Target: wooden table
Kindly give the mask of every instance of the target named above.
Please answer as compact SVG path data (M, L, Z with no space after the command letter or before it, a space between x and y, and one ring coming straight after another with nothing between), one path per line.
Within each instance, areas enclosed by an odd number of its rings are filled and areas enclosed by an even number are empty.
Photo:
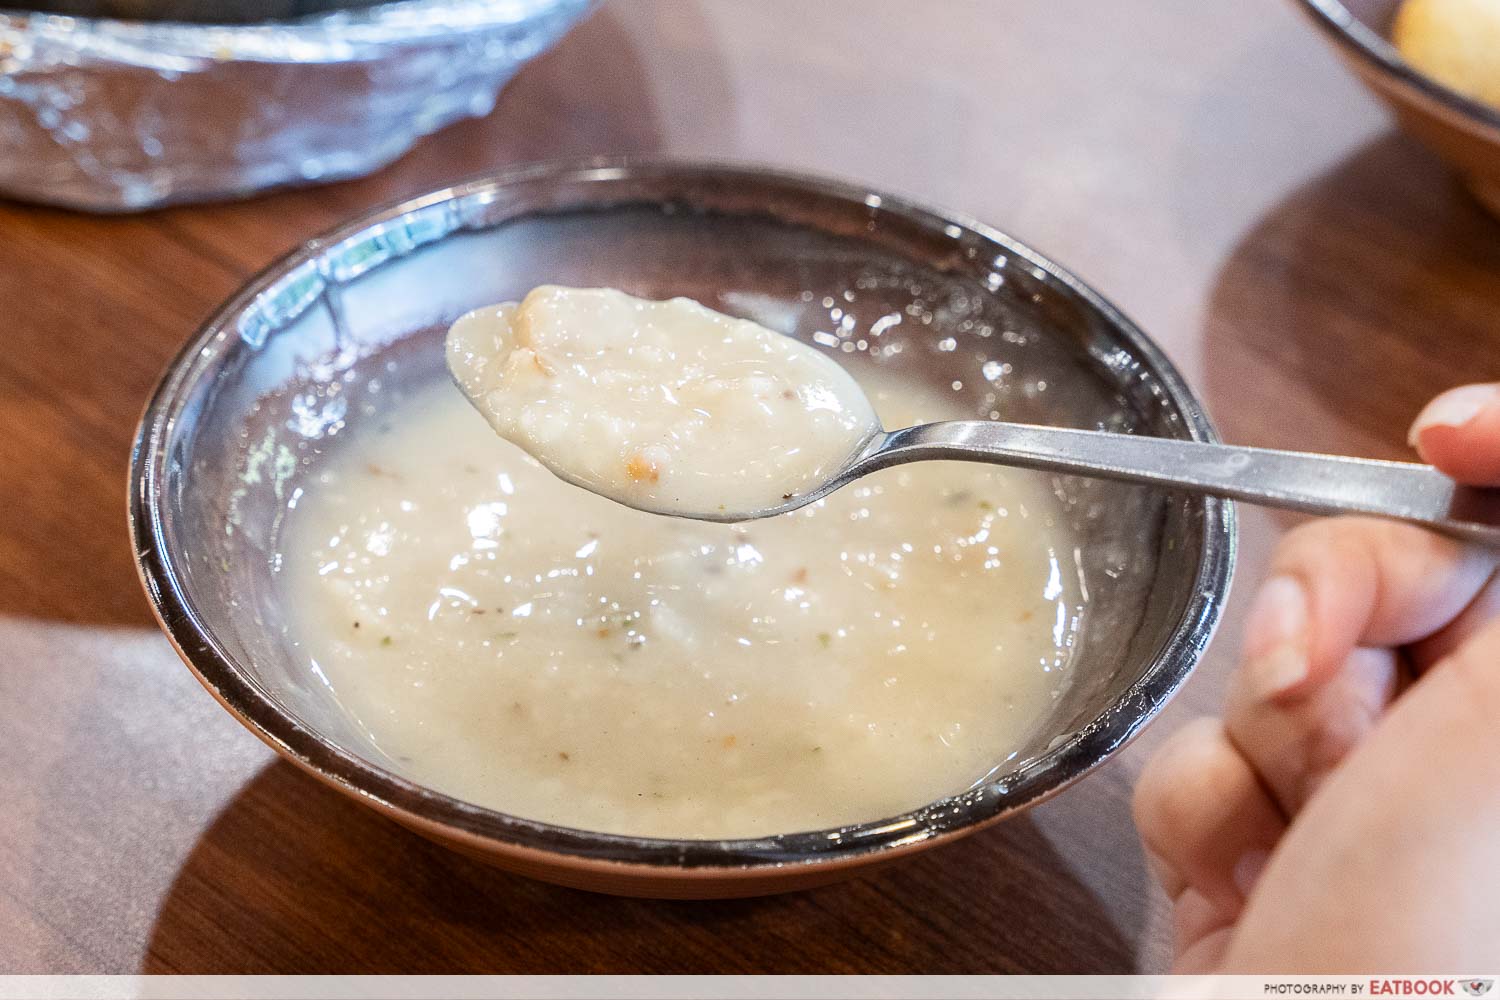
M489 119L453 127L375 178L234 204L110 219L11 205L0 212L0 972L954 972L1163 970L1169 958L1169 919L1130 827L1128 791L1151 747L1190 715L1214 710L1237 637L1238 595L1216 647L1169 713L1140 742L1075 789L1024 817L859 881L790 897L708 904L634 902L557 889L487 870L413 837L282 764L200 690L154 627L135 577L123 517L127 450L141 404L168 357L212 307L275 254L366 207L492 167L535 158L641 151L748 158L838 174L954 207L1011 231L1076 269L1152 332L1200 389L1224 433L1240 442L1400 456L1404 426L1426 397L1453 382L1500 375L1500 224L1484 216L1431 157L1397 135L1288 5L1190 1L955 2L617 0L518 77ZM1253 581L1283 520L1245 510L1242 581Z

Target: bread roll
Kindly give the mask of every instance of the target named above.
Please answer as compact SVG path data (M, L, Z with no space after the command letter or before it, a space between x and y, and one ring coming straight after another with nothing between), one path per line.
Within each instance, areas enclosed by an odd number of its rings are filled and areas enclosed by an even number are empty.
M1418 70L1460 93L1500 109L1500 0L1406 0L1399 9L1391 37L1404 59Z

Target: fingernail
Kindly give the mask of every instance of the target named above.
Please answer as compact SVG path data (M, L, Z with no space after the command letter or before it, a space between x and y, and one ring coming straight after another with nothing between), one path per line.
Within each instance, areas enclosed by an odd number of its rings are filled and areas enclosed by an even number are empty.
M1244 853L1234 867L1231 875L1235 885L1243 896L1248 897L1260 879L1269 861L1269 851L1255 850Z
M1413 447L1417 446L1421 433L1430 428L1440 426L1458 428L1470 422L1492 403L1500 400L1500 385L1483 384L1465 386L1447 391L1432 400L1420 413L1411 427L1408 440Z
M1257 697L1271 699L1283 694L1305 679L1309 671L1305 634L1308 622L1308 611L1305 591L1300 582L1289 576L1275 576L1262 585L1247 618L1243 668Z

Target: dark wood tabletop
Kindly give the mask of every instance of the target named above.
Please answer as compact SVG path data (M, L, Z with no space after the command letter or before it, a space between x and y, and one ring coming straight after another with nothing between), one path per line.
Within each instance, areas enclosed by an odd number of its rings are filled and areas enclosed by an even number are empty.
M1173 706L1143 738L1091 778L1025 816L853 882L786 897L716 903L628 901L550 887L488 869L421 840L282 763L201 690L155 627L137 583L124 521L127 452L142 404L166 361L203 318L250 274L302 240L371 206L486 169L531 159L645 151L749 159L840 175L951 207L1016 234L1074 269L1142 323L1190 377L1225 435L1236 442L1401 458L1405 426L1426 398L1450 384L1500 375L1500 223L1484 215L1435 159L1399 135L1289 5L1179 0L958 2L616 0L514 79L490 117L449 128L373 178L230 203L107 219L0 202L0 972L1161 972L1169 961L1170 921L1130 825L1129 789L1153 746L1190 716L1214 710L1233 655L1245 594L1287 518L1245 509L1240 585L1215 646Z

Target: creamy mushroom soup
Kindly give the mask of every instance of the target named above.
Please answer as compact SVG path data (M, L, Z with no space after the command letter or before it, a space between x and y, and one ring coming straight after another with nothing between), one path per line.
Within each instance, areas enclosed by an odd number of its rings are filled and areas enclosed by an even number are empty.
M1069 678L1070 649L1084 609L1073 543L1044 477L995 467L950 463L915 464L879 472L799 511L740 526L697 522L634 511L558 479L516 446L499 439L456 389L444 382L407 397L381 416L347 428L286 516L278 559L298 651L395 771L460 798L530 819L598 831L675 838L747 837L831 827L890 816L966 789L1006 762L1040 730ZM949 393L895 380L871 366L858 375L877 411L892 426L971 414Z

